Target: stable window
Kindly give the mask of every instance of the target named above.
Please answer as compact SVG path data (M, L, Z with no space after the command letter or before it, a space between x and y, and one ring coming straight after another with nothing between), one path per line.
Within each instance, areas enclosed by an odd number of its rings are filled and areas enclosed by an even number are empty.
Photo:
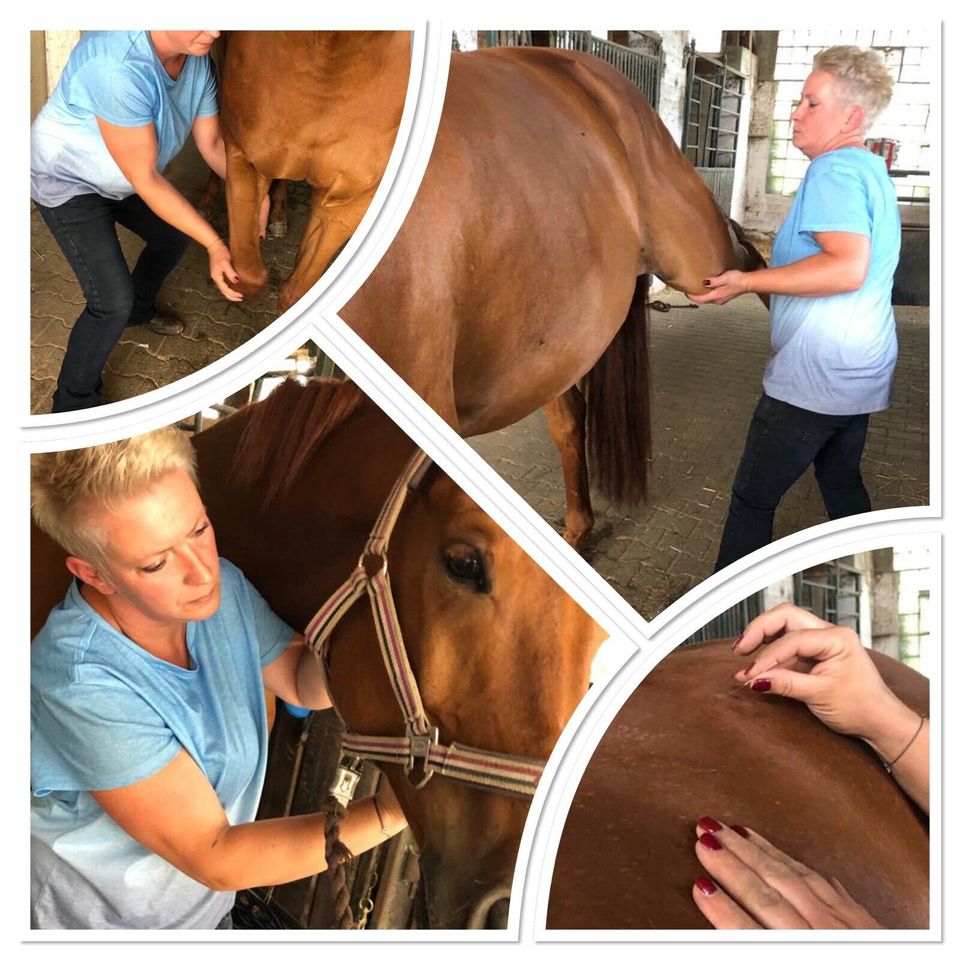
M799 101L804 81L812 68L814 54L829 46L847 44L878 49L896 83L891 103L868 131L874 150L891 159L890 170L900 202L929 203L931 84L932 55L925 31L895 30L780 30L774 78L776 89L771 146L767 178L767 192L787 196L794 195L810 161L792 144L791 115Z

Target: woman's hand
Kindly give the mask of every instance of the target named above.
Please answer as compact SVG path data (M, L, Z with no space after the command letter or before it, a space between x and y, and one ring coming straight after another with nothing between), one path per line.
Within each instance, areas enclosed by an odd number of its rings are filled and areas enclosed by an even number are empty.
M864 929L881 927L876 920L850 896L837 878L829 881L775 847L759 835L741 826L727 826L708 816L697 822L696 855L709 875L697 878L692 891L696 905L711 924L717 929Z
M925 812L929 809L929 728L920 715L905 704L887 687L854 630L834 625L786 602L754 618L734 645L734 650L741 655L755 654L755 660L734 675L735 680L761 694L774 694L802 701L820 721L836 732L862 738L873 748L904 790Z
M239 277L232 263L229 249L223 240L218 239L207 248L209 263L210 275L223 296L228 300L236 302L243 300L243 294L238 290L232 288L229 283L235 284L239 282Z
M709 289L707 293L695 295L687 294L688 299L698 304L713 303L719 305L724 304L738 296L751 292L747 278L749 274L739 270L728 270L718 276L703 280L704 287Z
M756 652L754 661L734 675L734 679L760 693L771 693L803 701L821 721L836 732L873 740L890 722L891 716L906 708L887 687L854 631L834 625L790 604L781 604L753 619L734 646L737 653L745 656Z

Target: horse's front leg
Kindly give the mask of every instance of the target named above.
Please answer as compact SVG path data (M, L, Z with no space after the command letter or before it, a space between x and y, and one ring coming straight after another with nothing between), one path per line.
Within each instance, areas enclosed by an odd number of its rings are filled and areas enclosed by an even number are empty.
M310 216L301 241L294 270L281 286L278 298L278 307L284 312L301 298L321 276L334 258L354 233L368 207L373 194L373 189L344 201L332 204L327 202L325 192L314 190L311 201Z
M549 432L560 454L563 471L566 503L564 539L576 549L594 526L594 516L590 500L585 444L585 401L579 388L575 385L544 407Z
M229 240L232 263L240 278L237 288L247 297L255 297L262 293L267 286L268 272L260 253L259 216L263 200L269 187L270 179L258 173L227 132L224 136L227 163L226 200L229 225Z

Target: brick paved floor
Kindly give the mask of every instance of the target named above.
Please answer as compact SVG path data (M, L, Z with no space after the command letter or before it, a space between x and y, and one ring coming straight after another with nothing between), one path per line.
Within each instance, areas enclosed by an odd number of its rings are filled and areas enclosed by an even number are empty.
M161 290L159 303L178 312L186 325L180 336L164 337L142 328L131 328L114 348L104 371L104 395L107 402L132 397L177 380L220 358L269 325L277 316L276 291L293 266L297 244L285 239L267 239L261 249L271 274L267 294L249 303L232 304L221 296L208 275L208 257L199 244L192 244ZM78 282L36 209L31 206L31 413L49 412L70 329L85 304ZM170 180L194 203L199 199L208 171L191 143L168 169ZM291 183L290 236L300 237L308 210L306 185ZM139 238L120 227L121 244L131 266L143 245ZM222 237L226 237L226 218L222 194L214 208L212 222Z
M756 400L769 347L769 325L766 310L755 297L722 307L651 312L653 435L650 500L644 505L623 509L596 498L597 530L582 550L586 559L648 620L711 574L734 475ZM896 400L891 409L872 417L862 468L876 509L929 503L928 308L896 308L900 353L895 382ZM470 439L470 443L543 517L562 529L563 491L559 460L540 412L496 434ZM777 514L775 536L780 537L826 520L811 468L786 496ZM655 296L674 305L687 301L670 291Z

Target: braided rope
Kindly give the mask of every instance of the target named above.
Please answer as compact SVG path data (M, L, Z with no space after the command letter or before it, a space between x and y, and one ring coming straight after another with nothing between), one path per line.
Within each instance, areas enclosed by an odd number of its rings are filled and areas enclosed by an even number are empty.
M323 810L325 817L325 856L334 902L335 922L338 929L355 929L355 922L350 903L350 894L347 886L345 864L353 859L353 854L340 839L340 823L346 815L346 809L336 798L331 796L327 800Z

